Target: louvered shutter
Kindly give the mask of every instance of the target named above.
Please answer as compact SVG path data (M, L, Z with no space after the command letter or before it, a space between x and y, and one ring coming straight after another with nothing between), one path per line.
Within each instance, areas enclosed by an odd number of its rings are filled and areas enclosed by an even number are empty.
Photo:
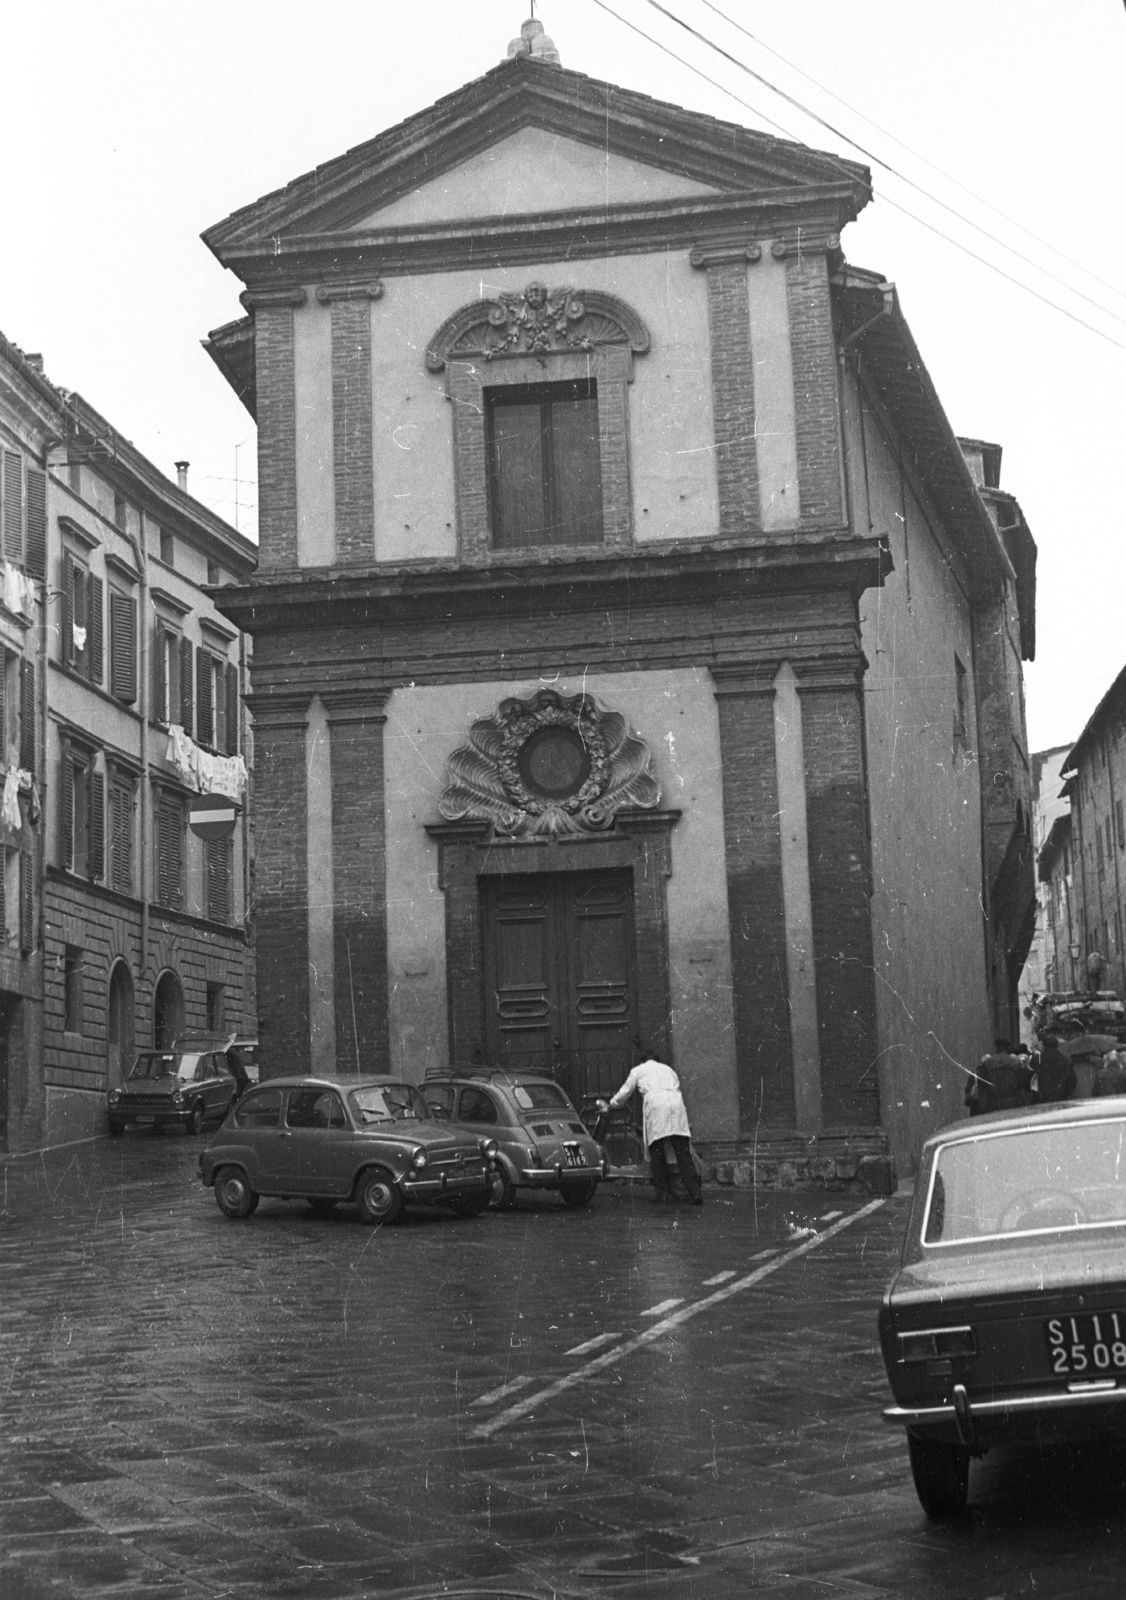
M169 868L170 849L168 835L168 814L166 801L163 795L159 799L157 814L157 899L162 906L170 905Z
M101 579L91 575L87 578L87 598L88 632L87 644L88 674L90 681L102 685L104 674L104 649L103 644L104 622L104 585Z
M136 698L136 629L137 607L134 598L110 590L110 689L114 696L127 703L133 703Z
M8 759L9 734L10 730L7 712L7 683L9 663L9 653L0 646L0 762L7 763Z
M215 749L220 752L226 752L226 691L227 683L225 662L215 661L212 667L212 675L214 698L213 725L213 735L212 742Z
M229 855L230 847L228 839L212 839L207 842L206 860L207 878L207 915L210 920L224 922L229 921Z
M4 526L4 555L6 559L19 563L23 557L22 459L18 453L5 450L3 454L3 504Z
M90 789L90 838L88 872L92 880L105 880L105 780L103 775L91 771L89 779Z
M0 946L6 945L8 941L6 890L8 852L0 843Z
M46 475L42 470L29 466L27 470L27 513L26 570L32 577L44 579L46 575L47 518L46 513Z
M196 651L197 673L197 707L198 729L197 736L199 743L211 746L214 742L213 685L213 658L201 648Z
M36 727L36 668L34 662L21 657L20 668L20 765L34 776L37 770L36 759L37 748Z
M192 662L193 648L189 640L181 638L179 647L180 651L180 721L189 737L193 735L193 684Z
M80 652L71 632L72 664L80 673L88 674L90 655L89 619L87 601L87 574L77 561L71 560L71 588L72 622L74 628L85 630L85 642Z
M74 637L73 574L74 563L69 552L64 551L62 558L61 592L62 600L62 630L61 653L63 662L69 667L73 667L75 659Z
M31 953L35 947L35 889L34 856L32 850L26 849L20 852L20 950L25 954Z
M237 755L239 751L240 700L239 695L239 672L237 666L227 665L226 673L226 754Z
M60 786L60 799L61 805L60 828L62 865L64 869L70 870L73 864L74 842L73 817L74 793L74 779L72 759L69 750L64 749L62 761L62 782Z
M111 833L112 887L118 892L128 894L132 892L132 821L133 799L132 787L127 781L117 781L111 791Z
M166 630L158 619L153 630L153 709L154 719L160 722L167 722L167 694L165 642Z

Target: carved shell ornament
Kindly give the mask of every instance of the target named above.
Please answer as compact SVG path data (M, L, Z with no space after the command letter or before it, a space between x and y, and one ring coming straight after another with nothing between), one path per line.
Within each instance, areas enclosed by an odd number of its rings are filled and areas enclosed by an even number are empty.
M649 349L649 332L636 313L616 297L596 291L582 292L567 288L549 290L543 283L533 282L520 294L501 292L495 299L477 301L456 312L436 334L425 353L428 370L441 371L450 359L473 358L489 362L499 357L589 352L606 345L626 345L635 353Z
M505 698L492 717L473 723L467 743L452 754L448 762L449 781L439 803L439 812L449 822L471 819L489 821L501 832L519 836L574 834L607 830L621 809L653 809L660 803L660 789L651 769L651 753L647 744L633 733L620 713L605 710L592 695L567 696L552 690L540 690L531 699Z

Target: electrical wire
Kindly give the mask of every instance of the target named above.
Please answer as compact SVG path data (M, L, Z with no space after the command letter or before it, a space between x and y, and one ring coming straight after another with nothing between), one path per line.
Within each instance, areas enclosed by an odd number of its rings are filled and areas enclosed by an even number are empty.
M1126 326L1126 319L1037 262L1020 250L939 198L913 179L765 77L656 0L646 0L649 5L717 54L806 116L857 150L868 159L942 209L1027 265L1121 325Z
M1125 344L1025 283L889 196L883 195L882 202L898 211L1024 292L1116 348L1126 350ZM603 0L592 0L593 4L714 88L746 109L795 144L804 143L795 134L760 109L679 55L669 47L621 15ZM856 181L855 174L826 152L818 152L829 166L834 167L852 182ZM870 196L874 193L870 185L866 185Z
M1062 251L1050 241L1043 238L920 152L850 103L727 14L711 0L699 0L702 4L732 27L837 103L977 202L1064 262L1082 272L1094 281L1119 297L1126 298L1126 289L1103 278L1084 263Z

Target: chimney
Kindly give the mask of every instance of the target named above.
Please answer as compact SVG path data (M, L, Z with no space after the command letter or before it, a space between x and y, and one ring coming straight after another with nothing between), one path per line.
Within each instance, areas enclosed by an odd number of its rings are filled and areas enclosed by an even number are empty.
M39 374L42 374L44 370L44 359L42 353L24 353L24 359L26 364Z
M188 492L188 472L190 463L185 460L175 462L178 488L184 492Z

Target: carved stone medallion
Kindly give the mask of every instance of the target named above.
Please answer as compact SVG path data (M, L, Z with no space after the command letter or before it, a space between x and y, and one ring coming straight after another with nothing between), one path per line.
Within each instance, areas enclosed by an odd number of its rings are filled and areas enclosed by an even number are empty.
M441 327L426 351L426 366L432 371L441 371L448 360L469 357L490 361L498 357L591 351L609 344L627 345L634 353L649 349L649 334L641 320L629 307L612 296L595 291L581 292L566 288L550 290L542 283L532 282L521 295L502 291L494 300L482 300L462 308Z
M661 799L647 744L631 732L622 714L605 710L592 695L567 696L546 688L527 700L506 698L492 717L478 721L471 728L468 742L448 758L449 781L439 803L440 814L449 821L488 820L502 833L531 836L604 831L612 826L617 812L624 809L654 809Z

